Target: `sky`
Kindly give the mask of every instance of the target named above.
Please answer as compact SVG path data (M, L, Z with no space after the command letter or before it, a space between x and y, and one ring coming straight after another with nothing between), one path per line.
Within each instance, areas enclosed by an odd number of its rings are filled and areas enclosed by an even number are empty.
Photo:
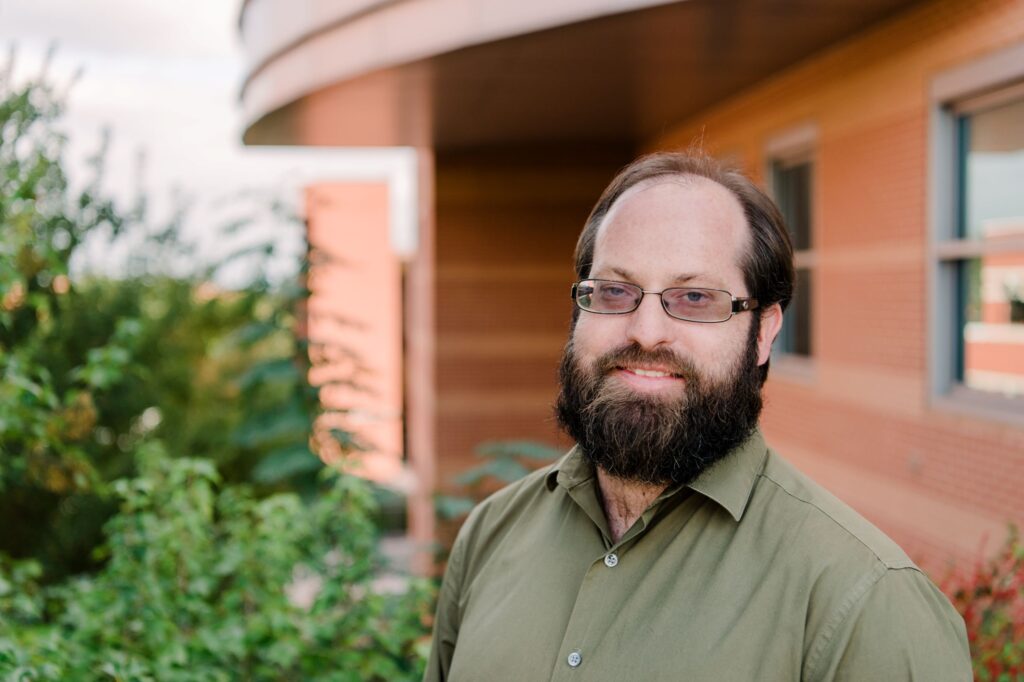
M223 220L225 198L246 191L298 201L300 187L309 181L354 178L402 177L399 203L408 205L412 150L245 148L241 143L243 123L237 97L245 71L238 31L238 0L0 0L0 49L14 52L16 81L40 74L48 51L55 50L47 70L50 82L70 87L63 127L69 138L68 161L73 181L86 177L85 160L100 144L104 128L112 134L105 172L105 190L128 203L140 189L147 195L154 224L168 219L175 204L174 196L186 196L192 209L183 229L185 238L200 245L201 252L212 258L234 248L214 239L211 225ZM97 242L84 258L91 268L117 273L124 266L131 246L112 251ZM267 222L247 230L245 239L275 238L286 252L301 247L294 230ZM273 267L277 275L287 274L294 259L283 256Z

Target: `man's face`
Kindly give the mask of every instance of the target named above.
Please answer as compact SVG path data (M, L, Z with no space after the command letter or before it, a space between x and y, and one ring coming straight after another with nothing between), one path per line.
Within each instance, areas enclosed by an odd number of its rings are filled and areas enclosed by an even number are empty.
M669 318L656 295L646 295L637 310L621 316L580 312L562 363L562 389L558 406L559 420L593 461L614 476L650 483L687 483L744 439L756 423L761 404L757 365L765 363L782 314L773 305L760 325L752 326L754 315L740 314L722 323L696 323ZM671 177L647 182L630 189L614 205L598 230L590 278L632 282L651 292L679 286L723 289L738 297L748 296L740 263L751 238L741 206L730 192L713 181L697 177Z

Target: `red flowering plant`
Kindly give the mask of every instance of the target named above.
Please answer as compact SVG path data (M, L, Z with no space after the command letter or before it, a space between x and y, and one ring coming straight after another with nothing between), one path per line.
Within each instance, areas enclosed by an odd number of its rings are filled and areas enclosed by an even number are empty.
M982 682L1024 682L1024 543L1016 526L1011 525L1005 544L995 556L987 559L979 558L972 572L952 573L944 583L944 590L965 620L972 658L975 680Z

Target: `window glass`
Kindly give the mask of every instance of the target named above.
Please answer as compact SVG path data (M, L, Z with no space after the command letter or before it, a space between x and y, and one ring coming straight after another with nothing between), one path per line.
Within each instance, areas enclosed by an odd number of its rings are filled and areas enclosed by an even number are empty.
M957 261L958 281L957 307L958 331L957 376L969 388L1016 397L1024 396L1024 252L1019 246L1024 235L1024 99L1016 99L995 106L961 115L958 120L960 159L960 211L958 231L961 238L975 241L977 256Z
M968 388L999 393L1013 397L1024 396L1024 251L1012 251L963 261L960 267L962 299L961 354L961 380Z
M789 229L798 265L796 272L797 278L794 296L783 318L783 325L775 345L777 352L801 356L810 356L812 352L811 341L811 329L812 273L810 267L800 267L801 256L807 256L813 247L811 218L812 174L813 168L810 160L795 162L775 162L772 167L772 186L775 200Z
M1024 99L960 117L962 194L961 236L970 239L1004 238L1009 233L1021 234L1024 226Z
M783 325L776 341L776 348L782 352L809 357L812 353L810 319L810 308L812 280L809 268L796 268L797 279L794 296L785 312Z
M794 250L799 251L811 248L810 202L811 182L811 162L805 162L791 165L775 164L773 185L776 201L785 219L790 232Z

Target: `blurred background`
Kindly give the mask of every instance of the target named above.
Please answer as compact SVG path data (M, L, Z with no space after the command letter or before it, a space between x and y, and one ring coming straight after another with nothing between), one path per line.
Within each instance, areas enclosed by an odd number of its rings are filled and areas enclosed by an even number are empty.
M384 554L361 575L382 591L415 592L413 575L432 575L470 501L567 448L552 419L557 363L569 327L572 248L590 208L615 171L643 152L699 146L741 168L777 199L796 246L798 289L773 354L763 429L779 452L894 538L954 599L972 627L979 679L993 678L1024 656L1024 561L1014 526L1024 520L1024 7L1018 0L745 0L505 2L500 0L249 0L238 2L0 1L0 41L10 46L2 83L4 185L1 361L5 371L0 553L37 563L36 592L75 575L104 575L117 557L105 526L127 499L108 486L188 457L212 462L222 492L236 483L251 492L253 505L288 493L310 506L325 495L320 462L341 463L367 485L366 523ZM415 678L428 618L401 637L361 645ZM354 679L399 679L374 658ZM25 622L57 622L40 601ZM426 614L429 588L422 595L406 612ZM156 442L164 455L139 455Z

